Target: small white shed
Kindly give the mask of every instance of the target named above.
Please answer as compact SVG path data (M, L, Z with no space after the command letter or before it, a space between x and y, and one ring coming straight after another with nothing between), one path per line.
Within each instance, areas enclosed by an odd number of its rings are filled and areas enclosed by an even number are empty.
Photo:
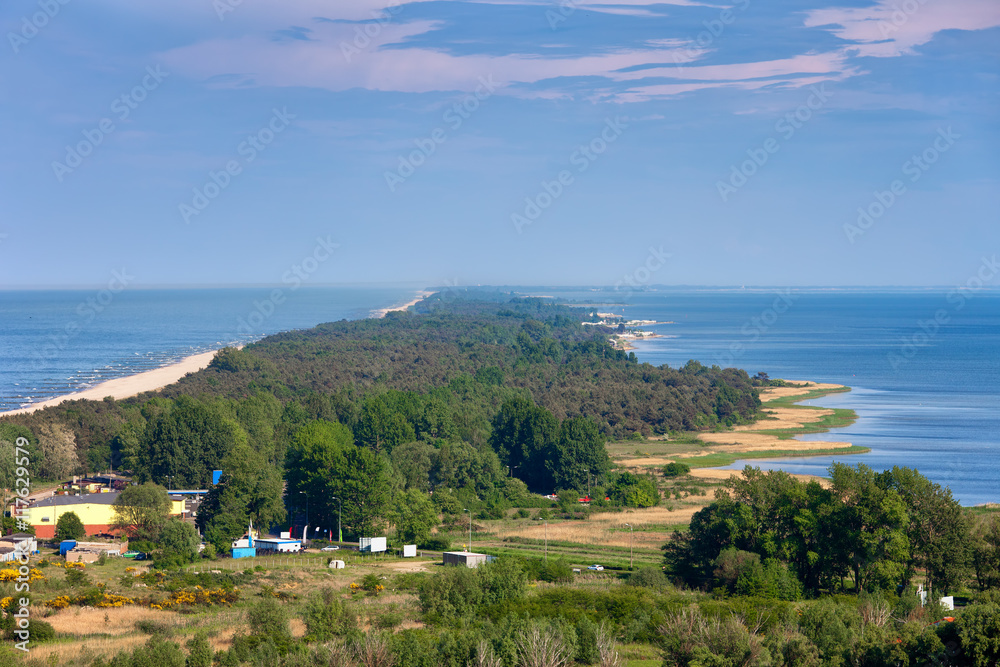
M417 553L417 545L412 544L410 545L403 545L403 558L409 558L416 557Z

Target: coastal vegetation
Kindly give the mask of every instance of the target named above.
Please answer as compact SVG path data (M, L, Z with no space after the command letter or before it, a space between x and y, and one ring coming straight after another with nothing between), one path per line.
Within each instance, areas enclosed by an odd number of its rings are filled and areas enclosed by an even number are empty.
M850 421L852 413L792 404L841 388L797 385L692 361L680 368L654 367L611 347L592 310L553 305L539 299L468 299L452 294L424 300L417 311L281 334L246 347L221 351L210 367L158 392L126 400L80 401L0 420L0 442L26 436L44 474L56 478L71 452L71 473L113 467L131 472L136 480L115 501L116 522L153 561L114 559L70 567L47 549L31 572L32 650L25 664L131 667L153 665L567 666L638 667L708 666L991 665L1000 657L1000 512L959 506L949 492L907 467L878 472L863 465L830 467L828 481L745 467L741 474L707 475L701 465L795 450L791 434L825 430ZM326 538L388 535L390 552L378 558L340 548L346 569L329 569L330 552L232 559L223 556L251 522L261 528L320 526ZM167 486L210 489L196 516L206 548L190 524L168 516ZM441 567L441 550L483 551L496 559L476 569ZM17 573L5 578L0 569L0 607L10 607ZM809 453L851 451L844 443L810 443ZM421 546L417 558L399 558L403 543ZM950 593L959 607L947 612L939 599ZM4 613L2 632L12 632L11 614Z

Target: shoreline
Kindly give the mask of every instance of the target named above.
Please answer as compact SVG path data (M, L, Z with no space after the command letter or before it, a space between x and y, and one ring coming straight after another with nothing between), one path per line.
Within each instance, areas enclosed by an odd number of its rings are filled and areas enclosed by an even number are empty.
M404 311L415 305L430 295L435 293L431 291L421 290L417 294L413 299L404 303L389 307L372 310L370 317L376 319L384 318L389 312Z
M176 382L189 373L196 372L208 366L219 350L217 349L188 356L173 364L150 370L105 381L87 389L59 396L13 410L0 413L0 417L31 413L72 400L92 400L99 401L109 396L117 400L127 398L151 391L158 391Z
M724 480L740 471L722 468L740 461L779 458L804 458L837 454L864 454L871 450L841 441L804 441L796 439L798 435L825 432L850 425L858 418L853 410L797 405L801 401L815 399L829 394L851 391L848 386L805 381L789 381L784 387L766 387L761 393L763 415L753 424L734 427L730 430L696 433L692 438L676 445L673 452L659 456L623 459L615 462L626 467L659 466L669 462L679 462L691 466L691 476ZM820 476L803 475L811 479L824 480ZM673 441L660 441L667 445Z
M99 401L109 396L117 400L128 398L147 392L158 391L178 381L188 374L204 369L222 348L187 356L177 362L158 368L108 380L86 389L58 396L12 410L0 412L0 417L28 414L72 400L90 400ZM406 303L371 311L370 318L382 318L390 312L408 309L434 292L420 290L415 297ZM238 345L236 349L241 349L244 345Z

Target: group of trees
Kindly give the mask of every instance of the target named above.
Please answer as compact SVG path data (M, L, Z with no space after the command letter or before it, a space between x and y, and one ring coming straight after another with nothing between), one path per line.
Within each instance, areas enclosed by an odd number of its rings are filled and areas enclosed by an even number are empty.
M766 472L747 466L740 478L731 478L716 495L716 501L693 516L689 531L676 534L664 548L667 571L693 587L707 588L722 585L734 588L744 570L760 569L753 574L779 583L785 570L792 573L807 593L843 589L849 577L856 591L892 590L907 585L918 569L924 573L933 590L944 592L957 588L980 562L979 583L985 586L990 568L974 548L970 521L949 490L927 480L915 470L897 467L879 474L862 464L853 467L834 463L829 487L815 481L804 483L781 471Z
M386 508L392 498L413 488L429 494L444 490L498 507L525 491L511 477L540 492L588 488L592 482L610 484L605 439L744 422L756 417L760 404L757 390L745 372L690 363L680 369L654 367L608 345L605 329L580 325L594 313L533 299L449 299L439 296L425 301L420 314L396 313L379 320L344 321L272 336L241 350L223 349L207 369L190 375L159 393L121 401L75 401L34 413L5 418L0 425L0 448L21 435L29 439L33 470L54 474L114 467L132 472L136 480L177 488L212 488L197 517L208 540L221 545L249 525L268 526L288 520L287 507L300 515L308 502L311 524L333 527L338 516L351 536L378 530L394 519ZM652 496L631 490L630 504L650 504ZM213 470L223 470L222 483L211 487ZM66 452L76 462L66 469Z

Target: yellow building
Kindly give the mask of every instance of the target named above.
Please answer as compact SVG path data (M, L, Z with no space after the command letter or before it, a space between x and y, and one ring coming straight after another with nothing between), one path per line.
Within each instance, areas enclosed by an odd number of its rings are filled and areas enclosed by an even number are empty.
M55 528L60 516L69 512L75 512L80 519L88 535L112 533L111 525L114 520L113 504L120 492L109 492L68 496L54 496L37 502L26 509L27 522L34 527L37 538L54 538ZM170 514L181 516L184 510L184 498L171 497L171 505Z

